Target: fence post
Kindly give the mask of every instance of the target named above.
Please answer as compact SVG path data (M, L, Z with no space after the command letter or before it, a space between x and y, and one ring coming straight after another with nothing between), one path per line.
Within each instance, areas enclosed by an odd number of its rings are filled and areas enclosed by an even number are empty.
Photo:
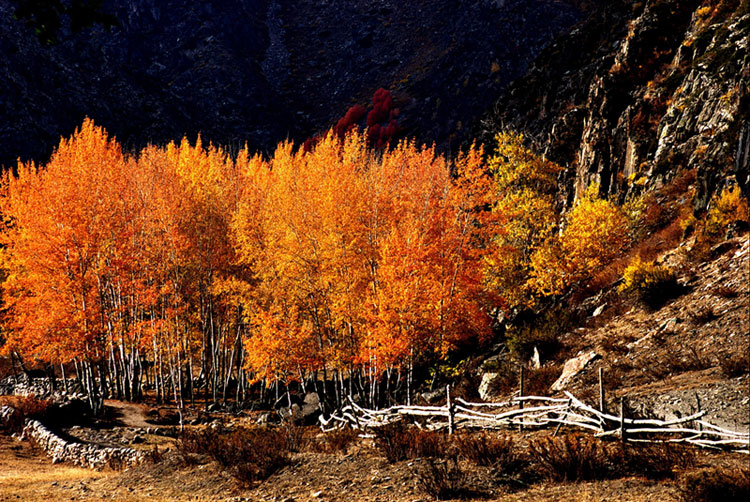
M699 413L702 411L700 398L697 392L695 392L695 396L697 404L697 412ZM702 432L704 430L699 418L698 423L698 430Z
M567 405L565 413L560 421L559 421L557 426L553 434L553 436L557 436L557 435L561 429L564 420L565 421L566 420L572 405L572 399L569 399Z
M604 398L604 385L602 375L603 371L601 367L599 367L599 410L603 413L607 413L606 406Z
M519 397L523 399L525 392L525 367L521 364L520 371L520 393ZM520 419L519 430L523 432L523 414L519 414ZM524 407L524 403L522 399L519 403L519 410L522 410Z
M620 436L621 442L624 446L625 440L625 411L624 396L621 396L620 401Z
M446 387L446 391L447 405L446 403L448 414L448 428L449 434L453 434L455 432L454 409L451 398L450 385L449 383Z

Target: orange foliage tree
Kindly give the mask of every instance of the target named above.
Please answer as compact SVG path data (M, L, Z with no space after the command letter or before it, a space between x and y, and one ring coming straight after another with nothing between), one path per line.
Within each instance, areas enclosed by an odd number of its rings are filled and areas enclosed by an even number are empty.
M486 164L482 149L474 147L450 160L408 140L375 152L367 134L356 130L332 131L304 149L282 142L269 160L242 150L234 157L201 141L146 147L136 156L127 156L103 129L86 120L70 139L63 140L47 165L20 164L16 173L3 174L0 198L3 226L0 232L5 351L18 351L28 358L57 364L74 362L96 409L106 395L138 400L145 380L154 386L158 400L173 400L181 406L201 385L207 400L226 399L233 380L238 400L254 381L278 382L337 382L339 398L357 382L376 405L381 387L398 386L409 399L412 364L441 359L453 350L490 336L490 307L521 305L535 295L557 294L584 281L626 242L624 215L610 203L588 194L566 217L561 234L553 198L559 167L533 155L516 135L499 135L497 154ZM389 94L378 91L368 122L394 118Z

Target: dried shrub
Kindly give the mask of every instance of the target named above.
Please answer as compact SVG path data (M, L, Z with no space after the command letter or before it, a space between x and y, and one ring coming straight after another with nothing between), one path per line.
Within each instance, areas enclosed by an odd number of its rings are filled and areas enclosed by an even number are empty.
M23 417L44 422L52 410L53 406L50 400L42 399L32 396L0 396L0 405L6 405L14 408L21 413Z
M526 462L520 453L514 446L512 439L508 436L494 436L487 434L462 434L457 436L455 443L458 455L476 465L485 466L491 466L505 473L512 474L518 473L525 466Z
M495 374L494 378L490 383L490 390L492 395L500 395L509 393L518 388L519 381L518 366L516 362L506 359L483 366L483 370L487 372L491 372Z
M245 482L251 482L261 480L266 478L290 462L290 450L284 432L278 429L260 428L241 428L229 431L206 429L198 431L191 430L185 431L178 444L179 450L185 459L195 459L194 454L204 454L214 459L238 479Z
M712 307L708 306L695 311L690 312L689 315L694 324L699 325L704 325L718 318L718 316Z
M695 462L695 455L694 450L683 445L675 445L667 443L655 443L653 444L643 444L635 446L630 445L611 447L609 455L611 464L614 469L613 474L620 477L627 476L641 476L651 479L673 478L676 470L692 466Z
M725 357L719 359L719 364L722 370L723 375L729 378L734 378L745 374L750 373L750 355L748 355L747 351L743 349L742 351L736 353L730 354Z
M147 452L144 458L146 462L154 464L161 463L164 459L164 451L158 449L158 445L154 445L154 446L151 450Z
M391 463L411 458L424 457L444 457L450 454L450 444L446 435L436 431L427 431L407 426L402 421L377 428L375 434L375 443L377 447Z
M661 479L674 477L675 471L691 466L695 463L695 455L692 449L683 446L664 443L644 444L635 446L616 443L606 443L598 439L578 434L574 434L558 438L550 437L537 440L531 443L530 448L531 455L539 474L552 481L577 481L607 479L631 476L641 476L651 479Z
M736 298L739 294L735 287L725 286L722 285L717 287L713 290L713 294L720 297L727 298Z
M464 498L472 494L467 485L467 475L460 467L455 459L450 459L446 461L436 461L432 459L427 459L423 465L416 472L417 482L424 492L438 500L457 499Z
M577 434L572 434L561 437L551 437L541 438L531 442L529 446L529 452L537 470L542 476L551 481L579 481L600 479L608 476L612 469L610 464L605 446L600 440Z
M746 501L750 495L750 472L745 469L734 469L726 467L717 467L687 474L682 479L680 485L680 493L682 502L733 502Z
M358 432L352 429L347 428L343 428L327 432L324 434L322 442L315 443L315 447L316 451L329 453L342 452L346 452L350 444L358 438Z
M286 420L281 425L279 431L287 449L291 452L297 452L302 451L306 442L306 438L304 432L304 427L291 420Z
M560 367L556 365L549 365L528 371L525 376L524 389L526 395L541 396L549 395L551 386L559 377L561 373Z
M22 413L13 407L10 414L6 416L2 417L2 421L0 421L0 432L10 434L17 433L22 431L24 426L24 417ZM1 402L0 406L2 406Z
M107 468L113 471L120 472L124 470L126 466L124 459L116 455L112 455L107 460Z

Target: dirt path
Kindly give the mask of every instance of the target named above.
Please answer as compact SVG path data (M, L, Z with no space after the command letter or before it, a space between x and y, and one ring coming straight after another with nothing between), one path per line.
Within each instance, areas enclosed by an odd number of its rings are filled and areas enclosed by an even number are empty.
M105 400L104 404L107 414L112 417L116 425L126 427L142 428L151 427L155 426L147 422L145 413L146 409L145 405L114 400Z

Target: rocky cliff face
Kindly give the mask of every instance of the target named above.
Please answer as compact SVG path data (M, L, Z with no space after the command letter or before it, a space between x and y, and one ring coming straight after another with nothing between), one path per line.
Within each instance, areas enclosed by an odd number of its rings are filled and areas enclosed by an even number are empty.
M133 0L104 2L121 24L108 31L98 26L74 34L64 28L56 45L43 46L23 24L13 20L13 0L0 0L0 133L0 165L12 165L16 158L44 160L62 135L69 135L87 114L129 147L137 148L148 142L160 143L201 132L205 138L229 147L247 142L252 149L266 152L287 137L300 140L329 127L354 103L366 104L378 87L390 88L402 112L401 121L408 135L449 148L468 136L467 124L482 114L552 38L579 20L586 3L554 0L417 0L406 3L393 0L241 0L189 2L184 0Z
M482 125L486 140L498 127L524 131L551 159L569 167L562 184L565 199L569 203L592 182L600 183L601 191L623 199L627 194L657 187L681 169L697 169L696 210L705 208L712 193L731 177L748 193L748 135L750 64L750 8L747 1L710 2L649 0L645 2L613 2L550 46L535 62L530 72L512 85Z

